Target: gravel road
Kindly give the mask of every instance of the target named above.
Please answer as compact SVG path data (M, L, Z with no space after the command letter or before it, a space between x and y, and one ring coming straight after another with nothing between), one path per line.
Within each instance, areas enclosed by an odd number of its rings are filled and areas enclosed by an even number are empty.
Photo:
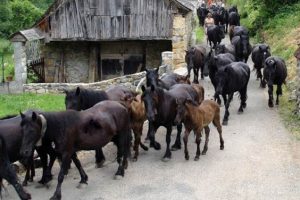
M165 128L160 128L156 134L158 140L162 145L162 150L156 151L152 148L147 152L142 150L138 162L130 162L124 178L120 180L114 180L113 176L117 169L117 164L115 160L116 148L110 144L105 148L107 159L104 167L100 169L95 169L94 164L93 152L85 152L81 154L81 160L89 177L88 186L81 188L77 188L80 177L74 165L63 183L62 190L63 199L74 200L113 200L117 199L140 200L147 200L184 199L188 200L205 199L226 199L230 200L253 199L275 199L300 200L300 142L295 140L285 128L279 117L277 108L270 109L267 105L267 90L259 89L259 82L255 80L255 73L252 71L248 89L248 105L243 114L237 114L239 102L236 94L230 108L231 113L228 126L223 126L223 135L225 142L225 147L223 151L219 150L219 138L216 130L212 125L208 151L206 155L200 157L199 161L185 160L183 150L173 152L171 161L162 163L161 159L165 151ZM33 199L48 199L53 195L57 181L56 177L51 183L49 188L40 188L37 182L40 177L41 171L37 169L37 175L34 182L25 188L32 194ZM202 82L206 90L206 96L209 100L214 92L209 79L205 78ZM195 155L196 147L192 133L189 138L189 148L191 159ZM4 192L4 199L18 199L11 186L7 186L7 192ZM58 171L58 165L56 164L54 170L55 178ZM172 143L175 142L175 128L172 135ZM145 122L144 137L148 128ZM224 113L224 105L220 110ZM203 148L203 139L200 147Z

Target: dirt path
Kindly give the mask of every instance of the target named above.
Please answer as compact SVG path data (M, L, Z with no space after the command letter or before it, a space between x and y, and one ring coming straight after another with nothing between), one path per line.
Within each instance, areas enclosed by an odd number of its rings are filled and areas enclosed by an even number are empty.
M80 189L76 188L79 178L77 170L73 167L63 183L62 191L63 199L78 200L82 199L95 200L111 200L115 199L142 200L151 199L155 200L176 199L185 199L189 200L200 199L238 199L277 199L296 200L300 199L300 142L295 140L284 127L277 113L277 108L271 109L267 108L267 91L259 88L259 83L255 79L255 73L252 71L248 92L247 108L242 116L237 114L239 102L237 96L235 96L230 109L231 113L228 126L223 126L223 134L225 142L225 151L219 150L219 141L216 129L212 127L207 155L201 156L198 162L185 160L183 150L173 152L171 161L162 163L161 159L165 150L165 128L160 128L156 135L158 140L162 145L162 151L151 149L147 152L141 151L138 162L130 162L126 175L122 180L113 180L113 175L116 171L117 165L115 161L115 147L109 144L106 149L107 161L104 168L94 169L94 162L93 153L85 153L81 159L89 178L89 183L87 187ZM33 199L49 199L53 193L57 182L56 177L49 188L37 188L38 184L34 182L26 188L32 195ZM205 86L207 98L212 98L213 88L208 78L200 82ZM189 139L189 148L191 159L195 155L196 149L192 133ZM16 194L9 185L8 190L9 194L4 195L4 199L17 199ZM175 129L172 135L172 143L175 141ZM40 171L38 171L35 181L40 178ZM145 124L144 136L147 130L147 124ZM57 176L57 165L54 172ZM221 107L222 113L225 107Z

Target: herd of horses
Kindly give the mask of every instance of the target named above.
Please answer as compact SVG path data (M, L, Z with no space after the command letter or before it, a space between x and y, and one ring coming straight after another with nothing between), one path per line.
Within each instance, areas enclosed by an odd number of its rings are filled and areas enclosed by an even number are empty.
M215 27L221 27L228 22L231 45L220 44L227 28L216 28L208 32L208 39L214 44L209 51L202 46L194 46L186 51L186 59L188 75L184 76L174 73L169 73L159 77L158 69L146 69L146 85L141 87L142 93L133 91L123 86L116 86L104 91L98 91L86 89L79 87L65 92L65 101L66 111L52 112L45 112L37 110L29 110L17 116L9 116L0 120L0 180L5 179L13 186L21 199L31 199L31 195L22 188L35 176L33 155L35 150L41 160L43 173L39 183L46 184L52 179L52 168L56 158L61 161L57 187L51 199L62 199L61 185L73 161L80 174L80 184L87 184L88 178L76 153L82 150L95 150L95 161L97 167L101 167L105 161L105 156L101 148L112 141L117 147L117 158L118 166L115 176L124 176L128 163L127 159L131 154L131 146L135 154L132 157L133 161L137 161L139 154L139 145L147 152L148 148L141 140L145 120L148 120L148 132L146 138L149 142L149 146L157 150L161 150L161 146L155 139L155 133L160 126L166 127L166 149L163 159L167 160L171 159L172 151L181 149L181 133L184 125L185 129L183 138L185 159L189 161L188 138L191 131L195 132L197 149L194 160L199 161L202 130L205 134L205 142L202 154L207 154L210 129L209 124L213 124L219 133L220 149L224 150L224 141L222 135L222 125L227 125L229 118L229 107L235 92L239 92L241 102L238 110L241 114L246 107L248 82L250 77L250 68L247 64L248 57L252 52L252 58L261 87L269 86L269 107L273 107L273 84L277 85L276 105L279 101L278 96L282 94L281 86L285 81L287 72L284 60L276 56L271 56L270 47L266 44L258 44L252 47L249 41L249 33L239 22L239 16L236 6L228 10L216 7L209 10L217 18ZM205 76L209 76L215 89L214 100L205 100L205 91L197 79L200 71L202 80ZM18 181L16 173L10 163L19 161L26 167L26 175L22 186ZM201 24L207 12L206 8L201 6L198 10ZM173 126L177 126L177 135L174 143L171 147L171 134ZM220 107L221 101L220 96L222 96L225 107L225 113L221 124ZM190 72L193 68L194 74L193 84L190 81ZM214 41L220 34L222 37ZM134 140L132 143L132 131L134 136ZM227 16L229 20L222 20ZM213 37L209 36L213 32Z

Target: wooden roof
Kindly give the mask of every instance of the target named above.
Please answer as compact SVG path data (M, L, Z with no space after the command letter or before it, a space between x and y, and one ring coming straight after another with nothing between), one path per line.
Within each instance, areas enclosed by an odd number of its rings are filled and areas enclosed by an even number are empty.
M125 40L168 40L172 39L173 15L175 11L185 14L193 10L193 4L186 0L56 0L39 20L35 23L34 27L40 29L47 37L47 41L76 41L80 40L87 41L102 41Z
M23 30L15 33L10 36L10 40L13 42L23 42L37 40L43 39L44 37L43 33L38 29L37 28L33 28L31 29Z

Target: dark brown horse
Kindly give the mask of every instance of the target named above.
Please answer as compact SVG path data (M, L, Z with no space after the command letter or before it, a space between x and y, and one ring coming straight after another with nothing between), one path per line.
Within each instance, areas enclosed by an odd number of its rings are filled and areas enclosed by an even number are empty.
M65 103L67 109L71 109L79 111L87 109L102 101L107 100L111 100L118 101L124 103L124 99L133 99L137 94L137 93L123 86L114 86L104 91L97 91L90 89L77 88L73 90L66 91ZM131 122L133 123L132 128L135 135L135 145L139 140L138 144L145 150L149 149L141 142L140 143L140 138L142 134L143 126L143 122L141 125L141 120L140 115L141 114L137 112L142 108L137 109L136 107L138 103L136 102L132 102L131 105L129 103L129 108L136 106L132 109L131 118ZM101 148L96 151L96 166L101 167L105 161L105 157ZM138 147L134 146L135 153L134 160L137 160L138 152Z
M170 145L171 139L172 126L175 126L174 121L176 114L176 99L183 99L190 98L197 102L199 101L199 97L196 91L192 86L185 84L176 84L168 91L158 87L157 88L153 86L146 88L143 85L142 89L143 91L142 98L144 102L146 110L146 113L149 123L148 135L150 140L150 147L154 147L156 150L160 150L160 144L155 141L155 134L157 130L160 126L166 127L167 131L166 139L167 145L166 152L163 159L170 159L171 157ZM178 130L177 137L174 146L177 148L181 146L180 136L181 132L182 124Z
M187 64L188 74L189 78L190 76L191 69L193 69L194 75L194 83L199 83L198 79L199 73L199 68L201 72L201 79L204 79L204 69L206 53L206 49L204 47L200 46L192 46L187 52L186 50L185 61Z
M21 149L25 157L32 154L32 150L37 143L44 145L47 141L55 144L55 148L62 156L62 162L58 178L58 183L54 194L51 200L61 199L61 186L64 179L64 175L67 173L70 160L71 158L79 170L81 178L80 183L87 183L88 177L84 171L79 160L76 155L76 152L80 150L94 150L104 146L112 140L118 147L117 159L119 167L115 175L118 176L124 176L124 171L127 166L127 158L130 147L131 132L130 131L130 119L128 111L123 105L115 101L103 101L89 109L80 112L71 110L49 113L45 112L40 114L33 112L32 115L22 115L21 127L24 134Z
M14 187L20 198L20 199L24 200L31 199L31 195L26 192L18 181L18 179L16 173L12 167L11 164L9 157L8 149L7 148L5 139L0 134L0 199L2 199L1 193L2 189L2 179L5 179Z

